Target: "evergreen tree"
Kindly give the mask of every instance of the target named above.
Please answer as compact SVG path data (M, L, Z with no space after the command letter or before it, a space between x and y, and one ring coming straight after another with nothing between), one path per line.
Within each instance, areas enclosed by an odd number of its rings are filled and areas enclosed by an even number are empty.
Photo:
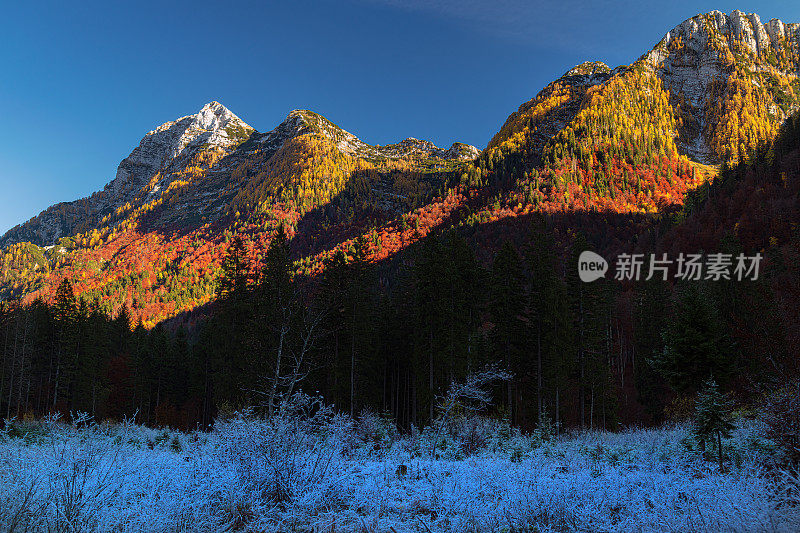
M523 365L536 370L536 412L537 422L541 424L548 411L560 423L560 396L565 387L572 363L568 356L572 341L571 336L572 330L564 283L555 270L555 247L551 234L547 231L544 220L538 220L532 225L531 242L526 251L527 260L530 267L531 283L529 298L529 351L532 361ZM549 407L545 407L546 396L549 396Z
M489 282L489 312L493 324L492 337L494 357L503 363L507 371L519 375L524 340L526 304L524 281L521 259L517 251L509 242L505 242L496 256L492 265ZM506 386L505 405L512 423L516 423L512 380L508 380Z
M415 370L427 369L415 372L416 383L414 388L418 391L417 398L420 403L428 412L428 420L432 421L434 417L437 376L437 368L441 368L440 359L444 351L441 334L444 329L445 318L442 283L445 278L446 259L439 236L431 235L421 242L415 254L413 271L414 277L414 348L413 353Z
M345 399L348 395L347 378L348 373L345 355L347 351L348 315L349 307L346 303L345 298L349 291L348 260L347 256L343 250L337 250L333 255L325 260L324 267L324 274L321 289L321 297L329 311L326 320L325 328L329 334L326 349L326 353L324 381L329 400L335 405L345 405Z
M578 389L578 421L581 428L593 424L596 400L600 399L600 409L610 407L606 404L612 398L610 372L608 365L611 344L609 323L611 298L607 280L601 279L590 283L582 282L578 276L578 261L580 253L591 248L583 234L579 233L574 236L566 273L568 293L573 332L575 361L575 373Z
M240 299L244 297L247 289L249 273L249 265L246 258L246 252L244 243L241 237L235 236L228 248L227 254L222 263L222 274L217 283L217 297L222 299L231 298Z
M441 386L464 374L468 369L475 354L476 334L478 319L477 309L481 274L470 247L454 230L444 237L428 236L417 251L413 270L414 280L414 361L417 369L427 368L427 380L422 372L416 372L418 398L427 409L429 420L433 419L436 396Z
M57 334L55 340L56 344L55 373L53 399L53 404L54 409L61 401L68 404L69 400L69 391L75 371L75 328L78 310L73 288L71 282L65 278L58 286L53 307L53 317L55 321Z
M349 249L352 260L347 269L348 285L344 294L347 323L345 327L349 330L349 412L352 417L356 415L357 396L360 392L358 384L362 371L361 364L366 358L366 354L369 344L368 337L372 330L370 326L371 316L368 310L370 300L369 295L371 285L368 281L370 268L367 260L368 254L368 242L365 236L361 235Z
M703 383L713 375L719 382L726 383L733 370L733 362L729 356L731 343L711 301L696 283L687 283L681 290L673 318L664 331L664 349L654 362L662 374L676 391L683 393L691 393L698 390Z
M479 304L484 298L482 290L485 274L476 261L473 250L463 237L454 230L449 230L444 241L444 277L441 281L444 317L445 359L448 383L467 374L475 365Z
M283 224L281 224L270 242L265 258L259 281L259 298L262 304L269 305L271 300L277 302L283 302L288 299L291 282L291 269L289 241Z
M633 359L634 382L639 403L643 405L647 413L656 424L662 422L664 413L664 400L666 396L667 386L662 375L657 370L654 361L664 350L663 326L670 318L670 289L666 282L655 277L650 280L641 282L635 289L633 302L634 326L634 352Z
M730 438L731 432L735 427L730 418L729 407L724 395L720 391L713 378L709 378L704 384L698 395L696 409L694 428L694 434L700 443L701 449L705 452L705 441L712 438L717 446L719 468L723 470L723 461L722 438Z

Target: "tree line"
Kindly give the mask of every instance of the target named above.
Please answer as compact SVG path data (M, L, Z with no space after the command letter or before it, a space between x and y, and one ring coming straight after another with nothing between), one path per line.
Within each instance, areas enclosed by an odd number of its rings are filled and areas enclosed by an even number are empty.
M581 234L572 234L567 249L556 244L546 218L537 217L523 246L503 243L488 266L480 265L469 242L455 229L433 233L399 254L391 264L370 262L366 237L328 258L322 275L310 278L297 274L286 233L279 227L257 271L248 261L244 243L237 237L228 249L217 285L217 298L206 320L190 331L162 324L150 330L132 323L125 307L112 319L94 302L75 297L69 281L62 281L52 305L38 300L26 306L5 304L0 313L0 414L6 418L43 415L48 412L86 412L99 419L133 417L142 423L187 428L208 427L216 417L250 406L269 414L280 399L299 390L321 394L340 411L356 415L366 408L392 417L402 429L429 424L449 384L488 364L500 365L514 377L493 389L495 415L528 430L542 423L612 429L620 422L659 423L676 398L693 394L709 376L727 385L743 360L728 333L720 304L733 288L689 285L672 288L665 282L651 281L627 288L610 279L585 284L577 277L578 254L592 247ZM625 297L632 303L626 324L618 305ZM639 410L634 416L624 411L633 403Z

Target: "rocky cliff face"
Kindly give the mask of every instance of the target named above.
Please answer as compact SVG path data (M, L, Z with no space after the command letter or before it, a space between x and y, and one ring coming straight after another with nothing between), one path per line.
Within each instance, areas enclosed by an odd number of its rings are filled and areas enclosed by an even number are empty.
M668 32L655 48L646 54L645 58L655 65L660 65L669 58L670 45L678 39L696 54L713 60L713 50L721 51L714 44L734 48L741 44L754 55L764 54L771 50L779 49L788 43L796 45L799 37L800 23L786 24L775 18L763 25L758 14L748 14L735 10L730 15L717 11L699 15L686 20Z
M775 18L764 25L757 15L735 11L730 14L715 11L690 18L669 31L654 47L633 64L612 69L600 61L587 62L572 68L512 114L487 148L491 150L508 141L513 145L515 136L525 137L527 146L540 155L556 135L566 128L588 135L594 134L572 122L580 111L589 111L589 115L602 115L604 109L589 110L614 90L614 85L627 85L627 90L612 97L644 102L650 98L651 90L643 86L638 92L635 85L657 77L657 84L667 92L671 116L675 116L676 130L660 132L684 154L698 162L707 164L732 163L746 156L749 151L772 138L783 121L800 107L800 24L786 24Z
M778 76L790 80L796 80L800 66L797 53L800 36L800 23L786 24L776 18L763 25L758 15L734 11L728 15L719 11L692 17L669 31L653 49L642 57L643 62L653 68L671 94L685 102L683 111L691 117L679 145L691 157L703 163L719 162L722 158L709 141L714 126L709 115L710 99L722 96L715 93L715 88L726 85L732 77L746 78L749 83L764 85L760 78ZM775 101L777 94L768 94L774 98L759 102L780 122L798 108L797 94L783 108ZM776 87L767 87L767 93L775 93Z
M184 164L188 157L203 149L213 149L228 153L250 137L255 130L218 102L211 102L203 107L197 114L188 116L163 124L154 130L147 133L138 146L118 167L115 179L107 187L117 196L124 191L138 192L145 185L159 172L177 168Z

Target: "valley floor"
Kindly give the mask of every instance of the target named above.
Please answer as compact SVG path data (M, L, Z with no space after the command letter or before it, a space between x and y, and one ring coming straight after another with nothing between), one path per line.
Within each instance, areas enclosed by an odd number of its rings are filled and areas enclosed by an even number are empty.
M653 430L627 430L619 433L589 432L547 439L540 435L524 436L485 420L446 434L437 442L437 460L430 460L431 431L404 437L391 434L377 417L353 424L337 416L311 425L287 415L272 422L242 416L219 424L212 433L187 434L126 424L77 426L53 422L7 424L0 436L0 531L168 532L187 531L377 532L710 531L800 531L800 501L797 477L785 471L766 468L773 450L755 422L742 423L725 446L726 472L699 456L686 427L674 426Z

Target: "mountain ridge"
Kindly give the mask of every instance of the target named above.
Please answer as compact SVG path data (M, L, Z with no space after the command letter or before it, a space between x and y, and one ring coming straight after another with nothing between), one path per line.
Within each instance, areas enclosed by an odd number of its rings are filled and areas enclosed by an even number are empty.
M386 146L370 145L311 110L294 110L270 132L257 132L217 102L208 103L199 113L171 121L153 130L120 166L123 172L102 191L80 201L70 210L51 208L0 238L4 253L0 297L49 298L61 278L72 277L76 290L113 312L124 304L148 325L211 301L222 255L235 237L243 237L256 265L277 227L284 224L292 240L299 273L318 273L334 250L366 242L373 261L384 260L441 227L474 228L476 246L496 247L499 236L480 233L487 222L519 220L533 213L612 214L631 223L610 228L603 241L618 246L655 230L653 225L677 215L688 193L714 178L717 164L736 165L768 143L785 119L800 108L800 25L771 21L763 25L757 17L736 11L728 15L716 12L695 16L676 26L634 63L613 68L598 60L575 65L512 113L484 150L456 142L446 149L412 137ZM23 241L58 245L47 251Z
M231 155L248 141L245 153L261 150L274 153L289 139L310 133L324 135L335 141L340 151L359 157L395 159L408 158L427 158L460 161L465 161L477 157L478 149L455 141L448 150L439 148L429 141L407 138L395 144L382 147L370 145L316 113L308 110L294 110L271 131L260 133L217 101L212 101L202 107L198 113L166 122L146 133L138 145L119 165L115 177L102 189L85 198L55 204L32 218L12 228L0 237L0 248L13 244L26 241L42 246L52 246L59 239L92 229L107 215L134 199L137 193L149 185L149 192L143 197L144 201L152 200L159 192L169 187L171 171L187 165L198 152L215 151L219 159ZM157 175L163 176L153 184L148 183ZM69 219L79 219L73 224Z

